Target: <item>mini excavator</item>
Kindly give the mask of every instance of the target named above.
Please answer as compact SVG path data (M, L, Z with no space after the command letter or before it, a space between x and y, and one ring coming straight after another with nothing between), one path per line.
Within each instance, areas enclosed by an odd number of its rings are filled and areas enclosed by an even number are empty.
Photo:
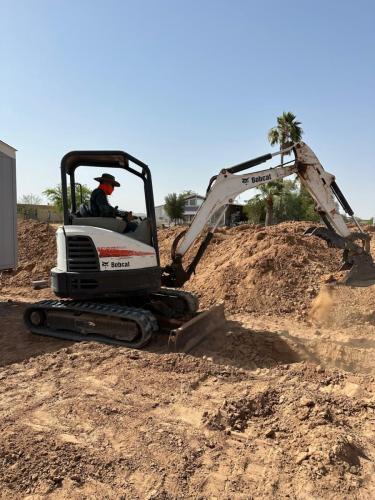
M347 272L341 284L357 287L375 284L375 266L370 251L370 236L361 229L352 209L339 188L333 175L325 171L313 151L303 142L288 145L277 152L264 155L222 170L210 180L205 199L188 228L180 233L172 244L170 264L163 268L160 264L151 174L149 166L123 151L73 151L64 156L61 165L64 223L57 231L57 266L51 270L52 288L58 299L42 301L28 306L24 315L25 324L33 333L65 339L95 341L143 349L157 333L168 332L170 350L186 352L219 327L225 318L222 303L207 311L199 312L197 296L180 289L196 270L197 266L212 238L217 226L208 227L208 221L241 193L269 182L296 174L315 202L315 208L325 227L311 227L304 234L321 238L330 246L343 250L343 269ZM118 218L91 217L89 207L83 205L77 211L75 172L80 166L90 166L123 169L136 176L143 182L147 215L132 233L124 233L124 221ZM249 170L279 155L285 155L294 152L294 159L281 165L250 173ZM199 237L203 239L189 265L183 265L183 258ZM356 231L351 231L338 209L339 205L355 225ZM70 203L68 203L68 177L70 186Z

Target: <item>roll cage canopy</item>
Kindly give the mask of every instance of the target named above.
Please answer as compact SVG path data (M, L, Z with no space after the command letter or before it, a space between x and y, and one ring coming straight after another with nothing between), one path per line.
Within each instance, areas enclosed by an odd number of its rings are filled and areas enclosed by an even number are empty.
M62 196L64 215L64 224L68 225L72 223L72 219L71 214L77 211L76 189L75 172L78 167L85 166L91 167L116 168L122 169L138 177L143 180L147 216L151 223L152 229L152 235L155 249L158 250L157 245L156 216L155 218L154 202L151 172L148 166L138 159L123 151L73 151L66 154L61 161L61 174ZM68 195L68 186L67 179L68 175L70 182L71 205L69 208Z

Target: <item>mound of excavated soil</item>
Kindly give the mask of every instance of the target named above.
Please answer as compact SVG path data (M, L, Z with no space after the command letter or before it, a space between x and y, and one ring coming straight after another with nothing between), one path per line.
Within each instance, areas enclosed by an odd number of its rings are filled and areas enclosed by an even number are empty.
M301 318L306 317L311 305L326 277L337 270L340 265L340 252L328 248L324 242L316 238L302 236L309 223L290 222L267 228L257 225L246 225L230 229L222 229L216 233L202 260L198 266L196 273L184 287L198 294L201 300L202 307L206 307L223 300L228 313L260 313L267 316L291 314ZM1 273L0 282L2 295L23 294L30 286L31 280L49 277L50 269L55 265L56 255L55 228L39 222L21 220L18 227L19 243L19 267L15 271ZM170 262L170 249L173 241L182 229L179 227L159 230L159 242L162 266ZM187 263L197 248L198 241L185 258ZM38 297L48 292L38 292Z
M309 223L290 222L268 227L249 225L223 230L216 235L199 265L195 276L186 284L186 288L197 293L201 298L202 306L209 306L221 300L225 301L226 310L231 313L246 312L250 313L257 312L268 315L291 313L304 316L312 300L317 294L327 275L339 270L341 255L337 250L329 249L325 243L317 238L302 236ZM171 243L181 228L161 230L159 235L162 261L165 265L168 261Z
M184 288L199 294L202 307L207 307L220 301L224 301L228 313L256 313L269 316L291 315L306 319L312 302L328 276L339 268L341 255L339 251L328 248L325 243L317 238L302 236L309 223L297 222L289 222L266 228L259 225L246 225L230 229L222 229L216 233L194 275ZM35 291L31 289L31 281L48 277L56 259L55 228L39 222L19 220L19 267L14 271L0 273L0 294L3 298L21 297L44 298L52 294L50 290ZM159 242L162 266L170 262L170 251L173 240L183 229L182 227L159 230ZM200 242L197 242L185 258L187 263Z
M47 278L50 273L50 269L55 266L56 254L55 228L49 225L32 220L18 220L18 242L19 264L16 270L9 272L4 272L0 274L0 292L16 290L23 287L29 287L32 280Z

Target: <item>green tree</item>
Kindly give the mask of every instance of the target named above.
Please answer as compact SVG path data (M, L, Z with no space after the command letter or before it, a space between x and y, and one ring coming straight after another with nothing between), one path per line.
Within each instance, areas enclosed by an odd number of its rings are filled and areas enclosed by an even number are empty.
M300 185L299 197L301 218L299 220L319 221L320 217L318 213L315 210L315 203L311 196L307 190L304 186Z
M282 116L277 117L277 125L269 130L268 135L268 140L272 146L278 144L280 145L280 149L284 148L289 141L298 142L301 140L303 133L301 126L301 122L297 121L295 115L291 112L283 112ZM281 154L281 164L284 165L284 154Z
M190 195L195 195L196 193L194 191L190 190L185 190L181 192L181 196L182 195L185 197L192 196Z
M265 213L266 211L265 220L265 225L268 226L273 224L274 220L274 216L273 212L275 200L275 198L281 196L283 190L285 186L283 180L276 180L262 185L257 188L261 191L261 196L265 202Z
M249 220L254 223L264 222L266 226L273 224L274 218L274 207L276 198L281 196L285 186L283 180L276 180L262 185L257 189L261 192L256 195L250 200L247 203L245 210Z
M30 193L30 194L23 195L20 201L21 204L30 205L40 205L42 201L40 197L40 196Z
M175 223L183 217L185 203L185 199L186 195L182 194L170 193L165 198L165 205L164 207L166 212L170 219L174 221Z
M266 212L265 207L265 200L258 194L251 199L246 201L246 203L243 209L248 221L255 224L264 223L265 219Z
M297 180L282 179L283 187L279 194L275 200L273 209L275 222L279 222L287 220L299 220L300 214L299 191L299 184Z
M273 222L280 222L290 220L298 220L315 221L319 220L319 216L314 209L314 201L306 190L298 180L293 181L288 179L276 181L282 185L277 187L273 187L271 192L269 188L265 189L263 193L258 194L250 200L247 201L244 210L250 222L255 223L265 223L267 212L267 199L272 193L272 216Z
M52 203L59 212L63 212L62 188L61 183L52 188L48 188L42 192L46 196L50 203ZM89 202L91 194L91 190L87 185L76 184L75 188L77 204L85 203L84 204ZM68 204L69 208L71 205L70 185L69 185L67 191Z
M289 141L297 142L301 140L303 132L301 127L301 123L296 120L296 116L290 112L283 112L282 116L277 117L277 125L269 130L268 139L271 145L279 144L281 149L283 149ZM274 211L275 199L278 198L280 203L282 203L283 199L282 195L287 185L281 180L277 180L261 186L259 188L265 201L266 214L265 221L266 226L273 224L274 218ZM287 189L287 197L289 197L289 202L295 201L295 197L291 194L291 186L289 186L290 189ZM281 156L281 165L284 165L284 153Z

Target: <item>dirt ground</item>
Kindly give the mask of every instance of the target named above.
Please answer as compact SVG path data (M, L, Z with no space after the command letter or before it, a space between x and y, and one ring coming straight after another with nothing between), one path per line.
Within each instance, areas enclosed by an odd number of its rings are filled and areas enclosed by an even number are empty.
M0 499L41 498L206 499L375 499L375 286L364 289L339 288L333 293L321 292L326 277L335 270L338 254L311 239L301 238L302 224L282 225L266 230L256 227L226 231L220 234L188 288L199 292L204 307L220 299L225 300L227 320L222 329L188 355L167 353L166 338L156 339L144 352L89 343L72 343L30 335L21 323L24 304L52 295L49 289L36 292L30 288L30 277L44 278L54 258L53 231L37 223L34 229L40 231L44 251L30 247L26 234L21 249L20 267L16 272L3 274L0 279ZM162 257L166 260L173 229L161 234ZM243 255L252 251L244 263ZM246 279L251 270L252 282Z

